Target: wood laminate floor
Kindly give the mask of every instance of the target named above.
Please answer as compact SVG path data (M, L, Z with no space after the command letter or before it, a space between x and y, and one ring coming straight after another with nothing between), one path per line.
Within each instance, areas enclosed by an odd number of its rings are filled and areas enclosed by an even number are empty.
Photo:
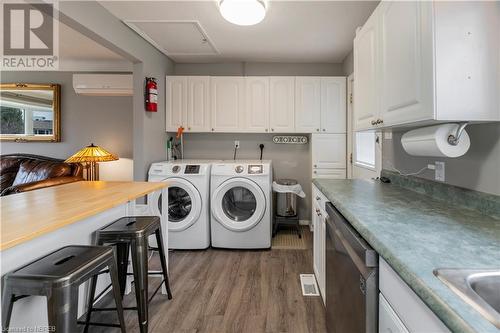
M326 332L324 308L320 297L302 297L299 273L313 273L311 245L305 250L272 250L252 251L211 249L204 251L170 251L170 276L173 294L173 300L168 300L166 296L158 293L150 304L149 325L149 332L247 332L251 333L266 332L272 333L277 332ZM138 332L137 317L135 311L126 311L127 332ZM105 313L93 314L93 319L101 321L114 321L116 317L113 313ZM124 302L126 306L135 306L134 293L126 296ZM150 281L150 293L160 280L153 277ZM90 332L110 332L112 329L92 328ZM304 235L311 244L311 234L307 231Z

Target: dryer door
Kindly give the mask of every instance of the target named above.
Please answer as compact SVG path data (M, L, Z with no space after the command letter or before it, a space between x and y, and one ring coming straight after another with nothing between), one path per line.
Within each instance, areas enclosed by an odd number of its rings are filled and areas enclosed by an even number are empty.
M168 227L169 231L182 231L188 228L196 222L200 216L202 205L202 199L200 193L192 183L187 180L180 178L170 178L163 180L169 182L168 193ZM157 202L157 206L160 212L162 211L161 202L161 195L153 199Z
M211 205L212 213L216 220L229 230L242 232L251 229L261 221L266 209L266 198L261 188L256 183L251 180L243 178L232 178L223 183L213 192Z

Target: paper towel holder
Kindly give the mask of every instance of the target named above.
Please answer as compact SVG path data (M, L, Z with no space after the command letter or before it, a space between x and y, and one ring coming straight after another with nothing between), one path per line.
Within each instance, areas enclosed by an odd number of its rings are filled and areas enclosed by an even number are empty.
M461 123L457 129L455 134L450 134L447 139L448 143L451 145L455 146L459 143L460 137L462 134L465 128L468 124L467 122L463 122L465 123Z

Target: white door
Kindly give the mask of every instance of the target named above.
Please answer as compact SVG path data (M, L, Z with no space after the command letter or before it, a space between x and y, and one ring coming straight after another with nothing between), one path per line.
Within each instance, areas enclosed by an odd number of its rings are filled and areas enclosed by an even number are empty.
M432 77L429 77L432 72L432 49L430 44L426 45L425 41L432 38L426 38L425 33L432 31L426 26L421 26L427 22L425 8L433 5L429 2L410 1L396 2L389 1L381 3L380 19L381 91L381 109L380 117L385 125L392 125L433 118L432 96L431 95L432 90L422 82L432 82Z
M190 76L187 80L187 108L186 131L201 132L206 132L210 131L210 106L209 102L210 100L209 96L210 92L210 78L207 76Z
M379 57L377 48L378 38L378 15L374 12L366 22L362 29L358 32L354 41L354 61L355 89L354 102L356 106L354 114L354 130L373 128L372 123L379 117L379 104L377 75L378 59Z
M293 133L295 130L295 121L294 117L295 103L295 77L270 77L270 129L272 133Z
M321 124L321 77L295 77L295 131L299 133L319 133Z
M236 177L227 180L214 190L211 200L211 209L216 221L229 230L237 232L247 231L253 228L261 221L266 209L266 203L265 196L262 190L256 183L249 179Z
M243 77L211 77L211 122L212 126L211 130L217 132L239 132L241 129L240 125L241 119L241 115L244 114L244 105L245 83Z
M346 77L325 77L321 79L321 133L346 133Z
M259 132L263 133L269 131L269 111L270 107L269 92L269 77L245 77L246 85L246 106L245 111L246 115L245 119L244 130L248 132Z
M166 131L176 132L179 127L184 125L185 120L184 118L187 111L187 77L166 76Z
M314 169L346 169L346 134L313 134L311 139L312 151L312 160Z

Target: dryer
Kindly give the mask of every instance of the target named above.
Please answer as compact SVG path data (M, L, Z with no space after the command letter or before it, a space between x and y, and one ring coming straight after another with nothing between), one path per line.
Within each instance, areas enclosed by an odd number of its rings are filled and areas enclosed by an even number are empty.
M210 216L209 203L210 191L209 193L211 161L185 160L178 160L172 161L153 163L150 168L148 177L148 181L155 182L164 181L169 182L168 193L168 243L170 249L207 249L210 245ZM159 209L153 214L158 214L163 208L161 205L160 195L156 194L149 198L158 204L152 204L153 209Z
M213 163L211 174L211 232L212 246L220 248L247 249L263 249L271 247L272 193L272 170L271 161L262 161L226 161Z

